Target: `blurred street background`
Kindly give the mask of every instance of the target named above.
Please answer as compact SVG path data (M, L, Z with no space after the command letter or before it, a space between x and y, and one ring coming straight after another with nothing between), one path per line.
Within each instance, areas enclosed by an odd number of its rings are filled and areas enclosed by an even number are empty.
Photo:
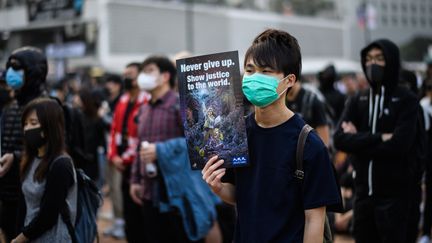
M82 72L85 68L98 67L108 72L121 72L124 65L131 61L140 60L153 53L160 53L173 57L181 51L187 51L195 55L237 50L242 58L252 38L267 27L276 27L288 31L298 39L302 50L303 60L303 75L312 74L322 69L330 62L335 64L338 71L344 73L361 71L358 61L360 48L372 40L384 37L392 40L400 46L404 63L413 70L420 71L425 69L424 59L432 39L432 2L428 0L314 0L307 1L295 0L91 0L28 0L0 0L0 63L4 63L12 50L25 45L32 45L44 50L50 61L49 76L52 83L68 74Z

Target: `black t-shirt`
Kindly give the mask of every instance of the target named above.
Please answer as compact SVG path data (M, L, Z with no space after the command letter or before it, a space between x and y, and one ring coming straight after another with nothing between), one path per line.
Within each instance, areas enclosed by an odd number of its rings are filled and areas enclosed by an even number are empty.
M326 116L326 112L324 103L319 100L316 94L311 91L301 88L295 100L291 101L286 100L286 104L289 109L294 112L301 116L308 124L314 128L324 125L328 125L329 122Z
M246 123L248 138L249 155L251 163L249 167L237 168L233 174L228 174L223 180L236 185L236 203L238 214L235 241L239 243L268 242L303 242L305 218L304 210L327 206L327 211L338 211L342 209L340 190L337 184L332 165L329 159L326 147L315 132L311 132L306 141L304 153L304 166L305 176L303 180L296 179L293 175L296 168L295 157L297 142L301 129L305 123L297 114L282 124L272 128L262 128L258 126L252 113L247 119Z

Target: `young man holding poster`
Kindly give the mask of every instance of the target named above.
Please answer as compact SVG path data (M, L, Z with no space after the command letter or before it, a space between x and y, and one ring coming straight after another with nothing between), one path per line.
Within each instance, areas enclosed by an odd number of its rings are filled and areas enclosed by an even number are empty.
M218 168L224 163L216 156L210 159L202 170L203 178L211 187L213 191L225 201L236 205L238 214L235 242L323 242L323 236L326 208L332 210L340 210L342 206L340 193L326 147L314 131L307 138L304 150L304 179L300 180L294 177L296 166L295 156L299 134L304 125L304 121L285 106L285 92L293 86L300 74L301 64L300 48L295 38L286 32L273 29L269 29L257 36L245 56L245 73L242 86L243 92L246 97L255 107L255 112L246 118L246 124L250 163L249 167L237 168L231 174L224 168Z

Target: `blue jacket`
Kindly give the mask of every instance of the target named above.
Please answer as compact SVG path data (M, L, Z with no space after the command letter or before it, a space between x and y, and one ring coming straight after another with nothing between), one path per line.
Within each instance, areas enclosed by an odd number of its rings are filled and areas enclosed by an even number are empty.
M169 205L164 204L160 204L159 208L161 212L165 212L174 207L178 209L182 217L185 231L189 239L193 241L199 240L206 236L216 219L215 202L214 195L208 186L203 180L200 171L195 171L191 170L187 149L186 141L183 137L168 140L156 144L156 150L158 159L158 163L166 186L168 197Z

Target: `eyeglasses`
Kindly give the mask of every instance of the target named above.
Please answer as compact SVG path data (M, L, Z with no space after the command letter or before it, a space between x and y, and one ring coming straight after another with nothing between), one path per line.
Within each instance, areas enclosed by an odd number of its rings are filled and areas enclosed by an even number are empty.
M368 56L370 55L366 56L365 61L368 62L375 62L373 63L381 62L385 62L385 59L384 55Z

